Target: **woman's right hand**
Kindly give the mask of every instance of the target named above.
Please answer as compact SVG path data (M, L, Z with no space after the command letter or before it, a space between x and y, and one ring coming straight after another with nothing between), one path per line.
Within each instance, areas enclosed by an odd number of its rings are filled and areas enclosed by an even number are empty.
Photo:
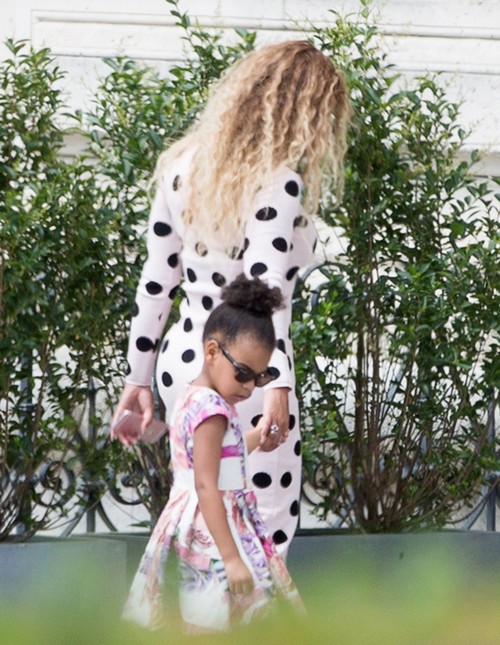
M154 402L152 390L149 386L142 386L126 384L114 413L111 425L112 428L122 416L125 410L130 410L138 413L142 416L141 433L143 433L153 420L154 412ZM119 438L112 429L110 435L112 439Z
M254 582L252 574L241 558L238 556L224 562L226 571L228 584L230 593L235 594L247 594L251 593L254 587Z

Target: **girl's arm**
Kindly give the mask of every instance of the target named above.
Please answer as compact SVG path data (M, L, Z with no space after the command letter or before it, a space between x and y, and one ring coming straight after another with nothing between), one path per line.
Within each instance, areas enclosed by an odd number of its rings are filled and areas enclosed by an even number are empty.
M218 486L222 442L227 426L227 418L221 415L215 415L202 422L195 430L194 439L193 457L195 480L195 486L198 496L200 508L208 528L220 552L224 562L230 592L246 594L252 591L254 584L252 574L242 560L230 530L225 509Z
M246 443L248 454L259 447L261 443L261 434L260 429L256 428L250 430L245 433L244 438Z

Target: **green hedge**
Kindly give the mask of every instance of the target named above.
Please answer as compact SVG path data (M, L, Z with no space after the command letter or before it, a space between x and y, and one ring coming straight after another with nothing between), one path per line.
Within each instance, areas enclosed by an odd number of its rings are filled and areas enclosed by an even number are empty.
M298 386L304 412L304 458L306 478L325 491L318 512L346 517L347 525L373 531L445 523L459 506L472 501L488 472L498 464L484 434L498 379L493 361L497 348L498 302L491 277L498 274L495 221L499 205L489 183L472 178L472 161L456 162L467 135L459 126L459 107L448 100L438 77L419 77L408 90L373 43L376 32L367 8L359 17L347 18L332 14L330 28L309 26L311 38L345 71L351 87L355 113L347 162L344 204L336 204L333 191L325 193L320 216L340 240L344 252L320 266L321 278L299 284L293 329L297 353ZM0 98L0 480L0 540L16 532L22 538L52 523L73 519L98 502L109 487L118 498L129 485L155 518L170 490L166 450L127 452L107 441L108 416L121 386L129 316L145 250L142 236L150 203L149 183L157 156L167 142L180 137L204 103L210 82L255 44L256 34L237 29L237 45L227 46L220 35L194 26L173 0L168 2L186 41L187 61L173 67L165 79L154 69L124 58L106 59L109 70L100 83L90 109L69 114L59 88L63 74L47 49L35 50L28 43L7 41L11 55L0 64L2 91ZM65 138L77 132L88 141L84 153L69 162L60 157ZM89 405L89 388L97 390L96 406Z

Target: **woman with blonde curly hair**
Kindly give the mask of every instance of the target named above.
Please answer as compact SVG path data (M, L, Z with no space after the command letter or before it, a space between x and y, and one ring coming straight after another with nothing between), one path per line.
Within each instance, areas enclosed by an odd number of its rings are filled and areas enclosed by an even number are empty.
M273 315L277 341L270 364L275 379L236 405L245 427L258 427L262 437L260 449L249 457L250 472L261 512L281 553L285 553L297 525L301 474L299 414L294 381L293 351L290 333L292 295L299 268L309 261L317 238L309 213L315 213L323 181L334 179L340 192L350 106L344 77L324 54L306 41L287 41L252 52L233 65L214 87L202 115L188 133L160 156L156 170L157 189L149 220L147 257L137 291L135 313L131 325L126 384L115 414L117 420L126 408L141 413L143 432L153 418L152 376L156 360L157 385L169 417L177 394L200 373L202 362L202 331L209 314L220 302L220 290L242 272L280 288L287 306ZM252 364L239 364L237 349L219 348L234 366L236 379L260 382ZM170 327L161 341L174 295L181 283L184 294L180 307L180 320Z

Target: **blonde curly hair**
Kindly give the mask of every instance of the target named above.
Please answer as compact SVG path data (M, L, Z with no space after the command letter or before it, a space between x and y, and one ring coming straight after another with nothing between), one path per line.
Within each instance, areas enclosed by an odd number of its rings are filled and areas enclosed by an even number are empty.
M350 104L344 76L325 55L307 41L288 41L264 47L247 55L230 67L212 89L206 106L199 120L181 140L175 143L159 157L156 176L160 177L165 167L192 145L196 145L188 183L187 206L184 219L185 225L229 241L241 243L245 220L238 215L247 212L257 190L272 170L283 164L299 172L306 188L304 207L308 213L315 213L321 191L323 177L333 178L340 194L343 182L343 160L346 148L346 133L350 117Z

